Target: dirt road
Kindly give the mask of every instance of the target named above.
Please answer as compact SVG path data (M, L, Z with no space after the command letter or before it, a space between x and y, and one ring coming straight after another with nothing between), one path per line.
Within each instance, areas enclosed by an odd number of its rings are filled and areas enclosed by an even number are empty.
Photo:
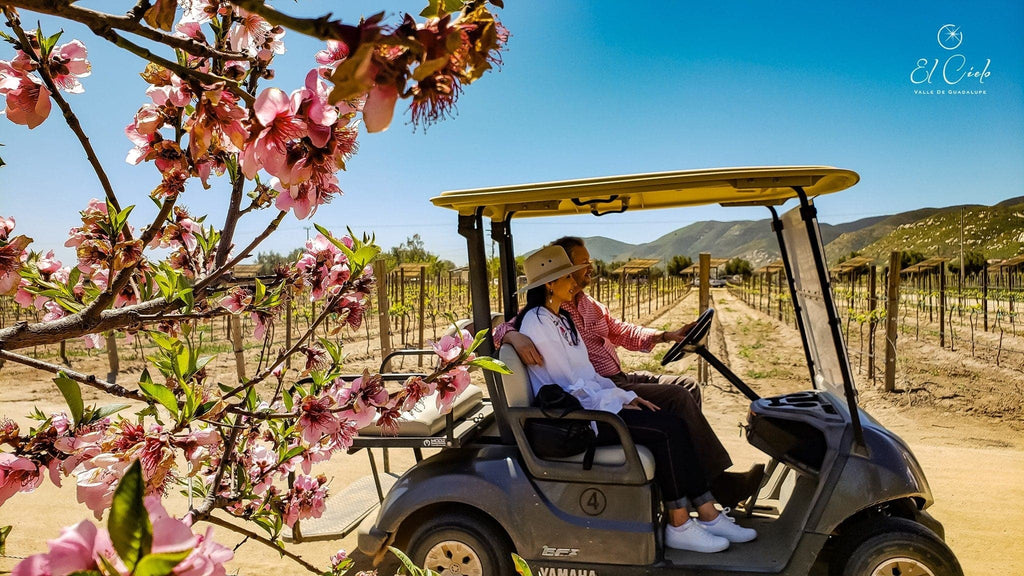
M923 402L921 394L884 394L867 384L860 384L861 402L871 414L909 443L927 473L936 501L931 511L946 527L948 541L968 574L1024 574L1024 549L1019 542L1024 533L1024 517L1018 509L1024 498L1024 424L1016 415L1000 418L970 414L961 407L951 411L940 402ZM762 396L807 388L807 375L797 331L746 307L723 289L712 291L717 314L710 342L711 349ZM86 508L76 502L72 484L60 489L46 483L33 493L12 498L0 510L0 525L14 524L14 530L7 542L7 558L0 557L0 573L10 570L19 558L45 549L45 541L58 535L60 528L90 516ZM746 416L747 402L716 374L705 388L705 412L732 455L738 469L767 458L743 441L739 426ZM45 412L65 409L60 396L48 377L9 365L0 372L0 415L8 415L27 425L24 416L36 405ZM297 568L272 550L249 541L238 550L229 570L238 574L295 573ZM365 454L335 458L323 470L339 488L370 472ZM294 545L288 548L320 566L326 565L328 557L340 548L355 550L354 535L339 541ZM695 316L697 295L693 295L651 323L658 328L676 327ZM942 351L907 342L904 352L916 358L916 364L949 360ZM983 365L959 361L955 379L970 371L969 382L992 382L992 372ZM912 380L925 371L909 371L903 387L908 390L958 384L945 380L932 384L939 375L927 370L928 382ZM623 353L622 358L628 369L653 369L658 365L649 354ZM230 546L243 539L216 527L216 539ZM183 497L172 496L169 501L171 512L182 512L187 504ZM694 360L688 358L677 364L675 370L694 373ZM1001 376L1006 386L1020 386L1013 374ZM393 462L398 466L409 463L405 455L394 455ZM102 374L103 363L97 358L95 373ZM225 353L222 364L229 370L230 360ZM124 382L132 382L133 374L124 374ZM86 402L98 397L87 393Z

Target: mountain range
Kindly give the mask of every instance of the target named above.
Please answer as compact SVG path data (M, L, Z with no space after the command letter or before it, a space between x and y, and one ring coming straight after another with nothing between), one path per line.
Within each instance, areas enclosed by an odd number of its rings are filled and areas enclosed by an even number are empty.
M961 205L942 208L924 208L892 215L876 216L841 224L819 223L828 259L833 262L854 252L882 262L892 250L914 250L929 256L959 256L962 212L964 250L982 253L988 259L1012 257L1024 252L1024 196L1005 200L993 206ZM698 222L678 229L648 243L632 244L601 236L584 238L592 259L608 262L625 261L632 258L652 258L666 262L676 255L684 255L696 260L700 252L709 252L713 258L744 258L756 268L779 258L778 245L768 219L724 222L714 221Z

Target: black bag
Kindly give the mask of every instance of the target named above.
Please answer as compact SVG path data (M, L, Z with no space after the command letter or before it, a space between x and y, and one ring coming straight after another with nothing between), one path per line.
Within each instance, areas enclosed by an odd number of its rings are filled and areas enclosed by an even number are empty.
M525 431L528 440L535 453L542 458L564 458L585 452L583 467L587 470L591 469L596 445L596 435L589 421L564 419L566 415L576 410L582 410L582 406L577 398L566 392L557 384L548 384L541 387L535 399L535 405L541 409L547 418L543 419L530 419L526 422Z

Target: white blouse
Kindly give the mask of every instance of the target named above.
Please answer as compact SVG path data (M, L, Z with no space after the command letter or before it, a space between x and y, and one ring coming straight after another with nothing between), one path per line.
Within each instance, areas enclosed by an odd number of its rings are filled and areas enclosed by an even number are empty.
M545 384L556 384L577 398L584 409L599 410L616 413L638 396L634 392L621 389L610 380L597 374L590 361L585 346L579 337L573 345L571 328L565 319L543 307L536 307L525 314L519 331L530 338L543 357L545 363L541 366L531 365L527 366L534 394Z

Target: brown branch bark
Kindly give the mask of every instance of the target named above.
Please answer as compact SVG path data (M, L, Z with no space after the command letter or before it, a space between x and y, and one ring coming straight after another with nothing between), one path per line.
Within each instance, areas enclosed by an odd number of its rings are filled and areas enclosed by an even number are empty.
M0 349L0 359L10 361L55 374L62 372L75 381L117 397L125 398L150 404L153 402L143 394L97 378L93 375L84 374L72 370L65 366L46 362L26 356L6 351Z
M235 532L260 543L270 547L282 555L287 557L314 574L322 574L324 571L311 564L298 555L285 549L279 547L271 540L259 534L236 525L230 522L208 514L200 520Z
M352 27L331 19L332 14L328 13L318 18L302 18L294 17L278 11L266 5L264 0L231 0L231 3L250 12L256 13L272 24L279 25L299 33L323 40L339 40L343 39L341 31Z
M202 58L215 58L253 62L255 59L243 53L219 50L192 39L175 36L149 27L139 22L145 10L135 10L124 16L105 13L78 6L68 0L10 0L9 4L39 13L47 14L75 21L84 24L94 31L109 28L125 31Z
M266 227L262 233L233 258L229 261L220 266L213 272L205 278L198 282L193 288L194 292L198 292L215 282L252 252L252 250L277 229L283 219L287 213L286 211L280 211L273 221Z

